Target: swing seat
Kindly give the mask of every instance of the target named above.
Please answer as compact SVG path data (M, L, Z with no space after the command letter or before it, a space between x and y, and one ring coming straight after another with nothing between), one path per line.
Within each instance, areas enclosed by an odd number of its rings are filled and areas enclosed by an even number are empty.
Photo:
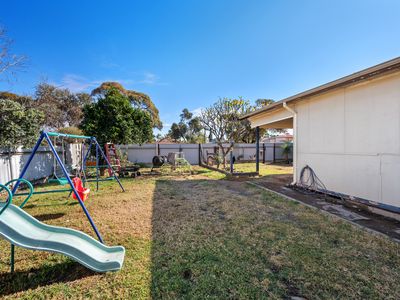
M49 183L57 183L61 185L67 185L68 183L68 182L67 178L63 177L61 178L53 178L48 180Z
M74 187L77 191L82 201L85 201L89 195L90 191L90 189L88 188L84 188L81 179L78 177L76 177L72 179L72 181L74 185ZM72 193L74 199L78 199L77 198L75 194L76 193Z

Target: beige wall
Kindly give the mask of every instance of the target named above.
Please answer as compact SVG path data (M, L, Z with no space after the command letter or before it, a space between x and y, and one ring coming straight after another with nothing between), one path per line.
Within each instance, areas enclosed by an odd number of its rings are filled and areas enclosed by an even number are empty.
M400 207L400 73L397 73L331 92L299 102L294 107L298 114L297 119L297 164L298 176L302 167L308 165L312 167L320 178L330 190L358 197Z

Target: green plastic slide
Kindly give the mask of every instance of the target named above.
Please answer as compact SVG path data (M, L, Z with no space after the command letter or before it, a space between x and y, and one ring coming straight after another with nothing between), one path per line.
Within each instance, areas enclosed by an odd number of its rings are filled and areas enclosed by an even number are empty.
M65 255L94 271L99 272L116 271L121 269L123 264L125 254L125 250L123 246L108 247L82 232L75 230L62 227L50 226L39 221L15 205L10 204L3 212L0 216L0 235L13 244L27 249L53 252ZM5 205L4 203L0 203L0 212Z

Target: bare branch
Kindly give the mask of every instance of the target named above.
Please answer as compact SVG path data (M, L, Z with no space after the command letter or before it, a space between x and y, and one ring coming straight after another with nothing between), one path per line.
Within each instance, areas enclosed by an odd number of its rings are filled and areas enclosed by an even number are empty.
M0 28L0 81L2 81L2 76L5 80L10 81L10 76L15 76L16 72L21 70L25 65L27 61L27 57L23 55L18 55L10 53L10 50L12 46L13 41L7 37L6 32L4 28Z

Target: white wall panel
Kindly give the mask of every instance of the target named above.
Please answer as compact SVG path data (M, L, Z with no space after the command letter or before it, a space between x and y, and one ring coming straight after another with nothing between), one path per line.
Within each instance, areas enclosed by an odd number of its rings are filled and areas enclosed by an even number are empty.
M382 187L382 196L381 201L383 203L395 206L399 206L400 198L399 200L400 190L400 156L386 155L381 156L381 173L382 179L381 177Z
M308 111L309 115L308 119L309 141L309 147L311 152L322 153L344 153L344 112L344 95L343 91L328 94L307 102L309 106Z
M400 74L397 73L325 94L297 103L296 107L298 124L297 132L298 150L298 177L303 166L308 165L313 168L329 190L386 204L400 207Z

